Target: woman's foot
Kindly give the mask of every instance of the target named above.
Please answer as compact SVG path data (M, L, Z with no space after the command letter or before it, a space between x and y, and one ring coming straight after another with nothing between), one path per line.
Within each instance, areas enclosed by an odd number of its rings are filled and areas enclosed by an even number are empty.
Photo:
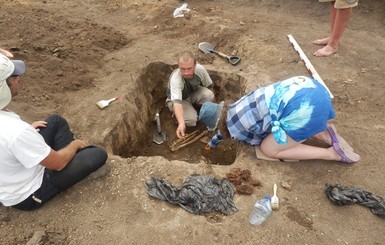
M338 134L336 129L334 125L330 124L327 128L327 132L329 133L333 151L334 149L334 153L335 159L344 163L354 163L359 161L360 160L360 156L356 153L354 152L353 148L349 145L345 139L344 139Z
M353 149L346 140L341 137L337 132L337 131L336 127L332 124L329 124L327 128L327 132L329 133L330 139L331 141L329 145L333 146L331 145L337 144L342 146L350 151L354 151Z
M326 46L322 48L317 50L313 55L319 57L326 57L331 55L337 52L338 48L334 48L328 45L326 45Z
M317 39L312 42L312 43L316 45L327 45L329 40L329 37L321 39Z
M349 164L358 162L360 160L360 156L356 153L349 149L345 148L341 145L337 144L333 144L333 146L332 147L337 155L334 156L338 157L335 159L343 163L347 163Z

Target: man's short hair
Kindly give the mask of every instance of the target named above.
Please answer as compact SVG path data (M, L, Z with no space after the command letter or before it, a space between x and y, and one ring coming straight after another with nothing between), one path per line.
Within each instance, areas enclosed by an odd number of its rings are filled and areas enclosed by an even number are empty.
M184 51L181 53L180 54L178 58L178 64L180 60L186 61L193 60L194 62L194 64L196 64L196 60L195 56L192 52L188 51Z

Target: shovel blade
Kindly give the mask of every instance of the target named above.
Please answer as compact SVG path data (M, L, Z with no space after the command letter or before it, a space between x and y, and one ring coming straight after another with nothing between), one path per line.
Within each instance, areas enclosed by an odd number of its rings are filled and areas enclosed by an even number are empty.
M213 52L215 47L211 44L207 42L201 42L200 44L199 42L198 48L203 52L206 54L208 54L212 52Z
M198 46L199 49L206 54L215 53L219 55L220 57L225 58L229 61L229 63L235 66L236 65L241 61L240 57L236 56L230 56L220 52L216 51L214 45L211 44L207 42L200 42Z
M166 139L166 133L164 132L155 132L153 138L153 142L155 142L157 144L162 144Z

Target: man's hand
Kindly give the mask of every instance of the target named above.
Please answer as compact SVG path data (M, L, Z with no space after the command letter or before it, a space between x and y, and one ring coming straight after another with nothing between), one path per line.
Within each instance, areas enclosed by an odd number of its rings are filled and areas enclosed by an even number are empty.
M182 138L185 137L185 133L186 127L184 123L180 123L179 125L178 123L178 126L176 130L176 134L178 138Z
M36 130L38 133L40 130L40 128L45 128L47 126L47 122L45 121L36 121L32 123L32 125Z
M73 144L74 144L77 149L77 151L87 146L85 142L83 140L75 139L70 143Z

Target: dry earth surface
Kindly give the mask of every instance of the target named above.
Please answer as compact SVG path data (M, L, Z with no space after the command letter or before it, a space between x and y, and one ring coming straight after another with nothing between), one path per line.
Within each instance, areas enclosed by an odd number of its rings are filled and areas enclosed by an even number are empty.
M358 187L385 197L384 148L385 6L382 0L359 1L359 6L355 8L338 53L328 58L317 58L311 55L318 47L311 44L312 40L326 36L328 32L328 5L314 0L195 0L187 1L190 13L183 18L173 18L172 12L182 4L174 0L2 0L0 10L0 46L12 51L15 57L26 61L28 69L23 79L23 88L10 107L29 122L43 119L49 114L58 113L67 118L77 138L107 148L112 169L107 176L79 184L59 195L40 210L32 212L23 212L0 206L0 244L111 244L384 244L384 220L371 213L370 209L359 205L335 206L327 199L324 189L326 183ZM166 145L158 146L151 141L155 126L152 120L158 107L164 100L167 77L176 63L177 54L185 49L193 51L214 77L224 98L238 96L254 89L259 85L298 75L308 75L307 70L286 38L288 34L293 35L334 95L334 104L337 115L335 122L340 132L363 158L359 163L352 165L317 160L292 163L269 162L256 159L252 147L245 145L230 145L232 161L228 163L227 149L221 148L215 162L202 153L203 143L190 147L194 152L186 150L171 154ZM211 175L221 179L234 167L251 170L253 177L262 183L251 195L234 195L234 201L239 211L229 216L219 214L193 215L179 207L148 197L144 182L151 176L157 176L179 186L187 176L194 173ZM252 226L246 221L255 201L272 192L273 183L277 183L281 206L262 226ZM213 43L221 52L242 57L241 63L235 67L214 54L204 55L197 47L202 41ZM118 95L119 99L101 111L94 103ZM173 124L170 119L165 125L169 141L174 138ZM169 115L166 110L162 110L162 120Z

